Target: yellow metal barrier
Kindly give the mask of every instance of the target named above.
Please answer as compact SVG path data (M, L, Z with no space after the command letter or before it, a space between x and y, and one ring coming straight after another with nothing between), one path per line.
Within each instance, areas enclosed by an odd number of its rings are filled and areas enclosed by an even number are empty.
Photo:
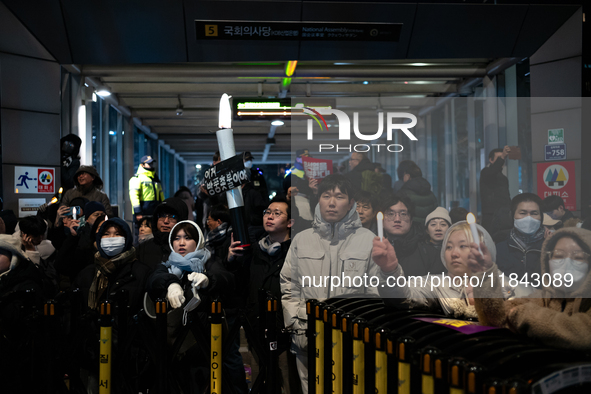
M321 311L322 305L316 305L315 316L315 332L316 336L315 347L316 361L315 382L316 394L324 394L324 327L323 320L321 315Z
M364 325L361 319L355 319L352 324L353 350L353 394L365 394L365 346L363 340L363 333Z
M222 394L222 307L221 302L215 301L211 305L211 343L210 390L211 394Z
M341 310L335 310L331 316L332 338L332 393L343 393L343 334L341 330L341 317L343 313Z
M383 329L379 329L374 335L376 351L375 352L375 394L385 394L388 390L387 374L388 366L386 348L386 341L389 330Z
M398 394L411 394L411 373L410 356L412 344L414 343L414 339L409 337L403 337L398 340L397 348L398 368Z
M111 377L112 335L112 322L111 305L107 300L100 304L100 337L99 360L99 394L110 394L112 383Z

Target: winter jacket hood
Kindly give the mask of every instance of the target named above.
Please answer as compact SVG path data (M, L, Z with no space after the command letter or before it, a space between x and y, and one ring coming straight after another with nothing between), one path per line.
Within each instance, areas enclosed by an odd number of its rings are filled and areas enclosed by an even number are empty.
M348 212L343 219L336 223L329 223L322 218L320 211L320 204L317 204L315 211L315 217L312 225L315 232L319 233L322 237L331 240L331 243L334 243L345 238L356 229L362 227L362 223L356 210L356 203L353 203L352 207Z
M174 231L175 228L182 223L188 223L194 226L199 234L199 239L195 241L197 245L196 250L202 249L205 245L205 240L202 232L199 226L194 222L190 220L185 220L178 222L172 229L169 234L168 240L169 242L170 250L174 250L173 246L173 242L172 235Z
M496 247L494 242L488 231L478 224L476 224L478 231L483 234L484 242L490 253L493 262L496 262ZM442 263L447 271L447 264L445 258L445 248L448 240L453 229L463 224L467 224L466 220L454 223L446 232L442 244L440 255Z
M0 248L7 251L11 253L11 263L8 272L17 266L20 261L27 259L20 249L21 245L20 239L14 238L13 236L5 234L0 234Z
M554 248L557 243L561 238L568 237L572 238L587 247L587 254L591 249L591 231L579 228L571 227L558 230L549 238L543 243L541 257L541 274L550 273L549 262L550 258L549 254ZM580 287L571 293L565 294L564 291L552 287L552 283L548 286L543 286L545 294L544 298L548 297L557 298L555 297L578 298L589 298L591 295L591 269L587 274Z
M417 177L409 180L402 186L401 190L409 190L417 194L423 196L431 194L431 186L425 178L421 177Z
M111 259L104 251L101 246L101 239L105 232L108 226L114 224L121 228L125 233L124 235L125 239L125 246L124 251L129 251L132 247L133 240L133 236L129 227L127 223L122 219L114 217L102 223L96 235L96 242L98 251L101 256L106 259Z
M93 176L94 176L93 185L94 185L96 189L100 190L102 189L104 184L97 171L94 166L89 166L81 165L76 172L74 176L74 182L77 188L80 188L80 185L78 181L78 175L81 173L85 172Z

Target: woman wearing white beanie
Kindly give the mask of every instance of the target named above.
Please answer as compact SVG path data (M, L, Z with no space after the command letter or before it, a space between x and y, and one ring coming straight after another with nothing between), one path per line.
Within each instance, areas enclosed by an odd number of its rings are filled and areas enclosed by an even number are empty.
M437 250L441 250L442 243L447 230L451 225L451 219L447 210L443 207L437 207L434 211L429 214L426 218L425 224L426 228L426 232L428 236L427 243L431 246L435 247Z

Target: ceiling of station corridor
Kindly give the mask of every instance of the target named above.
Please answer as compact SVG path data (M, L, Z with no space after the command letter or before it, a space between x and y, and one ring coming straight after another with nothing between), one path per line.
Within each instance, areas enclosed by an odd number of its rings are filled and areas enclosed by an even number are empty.
M499 64L505 67L531 55L580 8L580 1L551 3L547 0L500 0L489 3L481 0L459 0L375 1L369 2L297 0L145 0L141 2L109 0L80 2L75 0L0 0L58 62L109 87L124 107L190 162L209 161L217 146L212 131L217 130L217 110L221 93L227 93L236 97L276 97L283 94L281 87L287 61L299 60L286 97L439 97L468 94L482 77L493 74ZM251 39L238 41L200 38L196 28L200 22L221 20L293 23L370 23L400 25L397 41L320 41L299 39L270 41ZM259 121L234 122L238 150L262 151L270 128L269 122ZM275 144L270 150L269 161L290 161L289 122L276 129ZM175 115L179 99L184 108L183 116Z
M221 95L227 93L235 97L265 98L288 97L325 97L329 98L360 97L403 98L440 97L470 93L464 86L467 81L485 76L495 60L479 58L475 59L375 61L298 62L288 91L282 93L282 81L285 76L285 62L247 63L207 63L191 64L107 66L87 65L79 67L81 75L93 78L109 88L116 96L120 105L124 106L146 126L190 162L209 161L212 152L218 149L214 133L218 126L218 108ZM233 121L237 149L253 151L260 159L270 128L270 121L253 120ZM290 121L286 121L284 125L275 129L275 144L269 152L268 161L290 161ZM179 103L183 106L183 114L179 117L176 110Z

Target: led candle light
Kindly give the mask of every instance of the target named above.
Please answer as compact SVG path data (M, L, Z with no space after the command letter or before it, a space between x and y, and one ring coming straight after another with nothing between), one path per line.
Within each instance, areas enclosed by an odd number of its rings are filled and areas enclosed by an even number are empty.
M63 187L60 187L59 191L58 192L58 202L61 202L62 199Z
M73 220L76 220L77 218L76 210L74 206L72 209L73 216Z
M474 241L478 246L479 251L482 256L482 252L480 248L480 240L476 224L476 220L474 214L472 213L468 213L466 220L467 222L470 226L470 228Z
M236 155L232 129L231 128L231 120L232 114L229 101L230 96L224 93L221 98L220 102L219 117L219 129L216 133L221 160L226 160ZM240 241L242 246L249 246L250 244L247 226L245 221L244 202L240 186L226 192L232 227L235 231L234 235L235 239Z
M379 211L376 217L377 219L377 224L378 236L380 237L380 241L383 241L383 213Z

